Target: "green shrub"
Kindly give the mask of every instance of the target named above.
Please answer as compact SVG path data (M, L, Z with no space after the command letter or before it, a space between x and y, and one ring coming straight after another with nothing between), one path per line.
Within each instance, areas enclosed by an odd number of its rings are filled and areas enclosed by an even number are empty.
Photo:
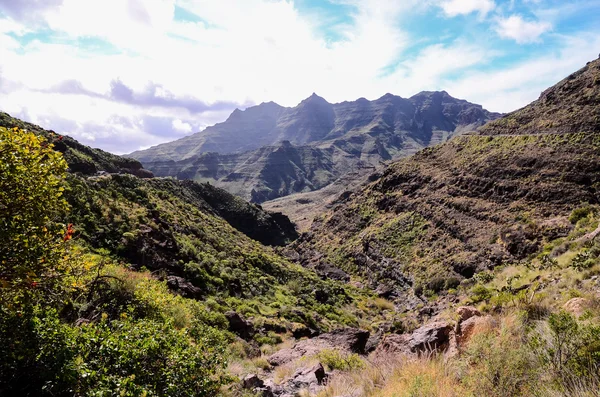
M329 368L329 370L337 370L346 371L354 369L359 369L364 367L365 365L364 361L361 359L359 355L352 353L348 353L342 352L338 350L332 349L327 349L322 351L317 355L322 364L323 364Z
M484 271L476 274L475 274L473 278L474 278L476 282L483 284L487 283L493 280L494 277L492 273L488 271Z
M72 229L63 237L65 226L55 222L61 218L68 207L63 197L65 173L67 165L61 154L53 150L51 145L44 139L33 134L16 128L11 130L0 127L0 283L6 288L12 287L25 291L24 287L50 290L65 270L60 265L61 245L71 237Z
M489 289L484 286L480 284L476 284L471 290L471 295L470 297L472 301L476 303L490 299L492 295L492 293Z
M541 332L531 338L531 345L538 355L542 364L549 368L557 379L564 380L572 376L590 378L599 377L600 359L600 326L593 324L578 321L574 316L562 310L561 312L550 314L547 323L549 334Z
M594 210L592 206L586 205L586 206L573 210L569 218L569 220L572 224L576 224L578 222L582 219L587 217L594 212Z
M572 260L570 266L576 270L580 271L588 269L592 267L596 264L597 260L592 255L590 251L584 251L578 253Z
M536 370L535 358L527 346L522 343L522 339L524 332L523 326L517 319L516 323L506 322L497 330L476 334L469 343L463 359L469 364L469 376L464 380L475 391L474 395L489 396L515 396L528 395L538 380L538 374Z

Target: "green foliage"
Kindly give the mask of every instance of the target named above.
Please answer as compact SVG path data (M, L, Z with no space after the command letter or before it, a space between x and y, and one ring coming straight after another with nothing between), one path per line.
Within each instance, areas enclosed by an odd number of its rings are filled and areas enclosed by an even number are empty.
M0 127L0 282L5 287L48 287L60 274L57 262L60 255L60 248L64 226L56 222L67 206L63 198L64 184L64 177L67 166L60 153L55 152L45 139L17 128L11 130Z
M569 218L569 221L573 224L574 224L578 223L581 219L585 218L594 213L595 209L592 207L588 205L585 206L580 208L578 208L573 210Z
M476 392L475 395L490 396L511 396L528 395L538 380L534 356L526 345L522 344L521 338L524 332L523 327L517 320L517 324L503 324L498 332L483 332L476 335L471 340L465 353L465 359L470 366L470 375L466 380Z
M345 371L362 368L366 365L359 355L352 353L347 353L334 349L326 349L319 352L318 357L321 363L328 367L331 370L336 370Z
M214 396L222 381L220 371L224 366L223 355L224 351L222 339L216 332L205 329L202 338L195 338L192 343L186 330L177 330L170 324L143 320L134 322L128 321L102 322L96 325L85 325L79 328L77 336L77 355L75 362L80 380L78 386L80 394L101 396L118 394L122 395L175 396Z
M600 376L600 326L593 324L579 321L569 313L562 311L550 315L547 322L549 333L539 332L531 338L531 345L538 354L542 363L550 369L558 379L563 380L572 376L592 378Z
M493 280L494 276L492 272L488 271L484 271L476 274L474 276L475 281L482 284L485 284Z
M481 284L477 284L471 289L471 293L470 297L472 301L476 303L490 299L492 295L492 292L487 288Z
M576 270L580 271L588 269L592 267L596 264L597 260L590 251L583 251L576 254L576 255L572 260L570 266Z
M96 256L80 253L81 249L71 245L67 251L65 243L72 238L74 230L70 224L66 229L57 220L67 215L68 207L63 197L66 162L44 139L26 131L0 129L0 347L0 393L10 395L75 395L98 396L120 395L137 396L213 396L225 380L223 375L226 334L209 325L225 326L225 319L213 313L200 303L172 295L164 284L152 279L148 273L133 273ZM120 238L135 239L136 234L127 230L116 230ZM133 189L129 194L144 203L144 192Z

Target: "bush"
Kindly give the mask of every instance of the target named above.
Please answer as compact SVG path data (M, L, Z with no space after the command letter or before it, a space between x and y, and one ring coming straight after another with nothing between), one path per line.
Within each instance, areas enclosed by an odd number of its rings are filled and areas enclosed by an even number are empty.
M586 323L580 323L574 316L562 310L561 312L550 314L547 323L549 333L540 332L532 337L531 344L543 364L551 370L557 379L564 380L572 376L589 378L593 376L598 377L600 365L600 326Z
M586 206L573 210L569 218L569 220L572 224L576 224L578 222L582 219L587 217L594 212L594 210L591 206L587 205Z
M77 349L78 355L75 361L79 378L78 393L82 395L137 395L160 396L214 396L223 381L221 371L225 366L223 345L217 342L220 338L206 328L203 338L195 338L193 344L187 331L175 329L171 324L144 320L134 322L124 321L102 322L97 325L85 325L77 330Z
M338 350L332 349L327 349L322 351L317 355L322 364L323 364L329 368L329 370L337 370L346 371L354 369L359 369L364 367L365 365L364 361L357 354L351 353L344 353Z
M521 342L524 332L523 326L518 319L509 318L505 320L500 329L476 334L470 341L464 356L470 368L468 378L464 381L471 386L475 392L474 395L491 396L512 396L529 395L526 391L531 391L538 379L536 371L535 359L528 347Z
M471 300L475 303L476 303L490 299L492 295L491 291L484 286L480 284L476 284L471 290Z
M67 205L63 198L64 181L67 165L60 153L54 151L45 139L28 132L17 129L10 130L0 127L0 281L5 288L17 288L24 292L24 287L51 288L60 274L59 260L61 256L60 247L64 240L70 239L71 233L63 237L64 225L55 222L66 211Z

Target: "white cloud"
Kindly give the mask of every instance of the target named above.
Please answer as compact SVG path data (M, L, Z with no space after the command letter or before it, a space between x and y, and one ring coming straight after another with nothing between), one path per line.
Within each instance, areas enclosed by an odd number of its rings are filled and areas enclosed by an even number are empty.
M522 105L544 85L548 86L564 73L576 69L583 57L548 59L549 65L539 64L512 68L505 74L477 73L479 66L493 67L492 62L504 55L482 37L479 41L462 39L420 47L419 39L402 30L402 22L424 6L416 0L334 0L352 6L351 21L329 28L343 39L333 42L327 41L320 30L322 22L300 12L292 0L229 0L209 1L181 0L60 0L61 6L43 8L37 13L61 40L53 45L35 40L24 46L8 34L21 34L32 26L0 23L0 108L93 144L120 153L170 140L224 120L233 108L270 100L291 107L315 91L332 103L364 97L374 99L388 92L408 97L421 90L445 89L453 95L484 104L492 110L505 110ZM483 17L496 8L493 0L425 0L425 4L441 6L446 16L477 13ZM202 17L202 22L184 22L173 19L175 4ZM74 38L85 39L100 37L112 44L109 48L78 47ZM120 83L120 100L111 94L116 82Z
M443 83L451 94L482 105L492 111L507 112L515 110L537 99L542 91L556 83L597 57L597 50L600 46L600 36L590 33L571 37L567 37L562 40L558 51L539 57L522 61L501 70L495 70L487 72L473 72L454 81L447 81Z
M484 16L496 8L496 3L492 0L445 0L440 3L440 6L448 17L452 17L469 14L476 12L483 16Z
M540 36L552 29L552 25L550 23L541 21L526 21L519 15L512 15L511 17L499 19L496 31L501 37L515 40L516 42L520 44L536 42L540 40Z
M191 133L192 131L192 126L188 123L184 122L179 119L176 119L172 121L172 126L174 130L180 131L184 133Z

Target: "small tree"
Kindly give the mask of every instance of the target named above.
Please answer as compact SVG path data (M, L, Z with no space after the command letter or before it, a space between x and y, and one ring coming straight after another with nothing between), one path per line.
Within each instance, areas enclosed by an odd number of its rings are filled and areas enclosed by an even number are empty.
M0 127L0 287L11 290L48 287L60 272L58 264L61 252L60 247L64 240L70 238L71 229L65 235L65 226L57 222L61 213L66 210L67 204L63 197L64 183L67 165L61 154L53 150L51 145L44 138L18 128L8 129Z

